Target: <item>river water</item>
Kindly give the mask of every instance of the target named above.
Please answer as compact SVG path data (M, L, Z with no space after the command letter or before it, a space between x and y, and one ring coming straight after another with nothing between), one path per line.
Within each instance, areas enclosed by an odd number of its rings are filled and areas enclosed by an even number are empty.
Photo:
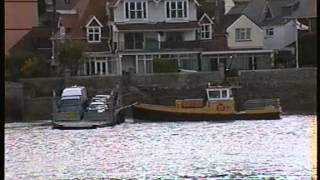
M314 116L283 116L281 120L238 121L226 122L177 122L155 123L125 123L112 127L93 129L71 130L54 130L49 126L29 126L20 123L6 124L5 133L5 179L12 179L135 179L260 179L272 177L276 179L311 179L311 126Z

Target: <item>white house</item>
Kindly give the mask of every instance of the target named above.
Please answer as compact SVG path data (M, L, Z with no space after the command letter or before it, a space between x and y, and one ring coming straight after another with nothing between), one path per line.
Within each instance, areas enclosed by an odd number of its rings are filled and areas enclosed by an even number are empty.
M264 34L265 34L263 29L256 24L245 15L242 15L228 27L226 31L227 33L228 46L232 49L251 48L263 48Z

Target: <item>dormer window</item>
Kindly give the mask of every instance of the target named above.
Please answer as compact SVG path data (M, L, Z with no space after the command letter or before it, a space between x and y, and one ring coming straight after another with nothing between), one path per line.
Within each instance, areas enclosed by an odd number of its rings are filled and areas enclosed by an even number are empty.
M142 1L142 2L137 1L135 2L125 2L125 18L128 19L133 19L137 20L142 19L146 19L147 17L147 2Z
M102 32L101 28L103 27L102 25L94 15L89 22L88 22L86 26L87 32L87 39L89 43L100 42L101 42L101 36Z
M165 2L165 6L166 18L171 19L176 19L187 18L188 16L188 14L187 1L181 0L177 0L179 1L167 1Z
M88 42L101 42L101 28L99 27L88 27L87 30L87 38Z
M211 39L212 32L212 28L211 24L201 24L201 39Z

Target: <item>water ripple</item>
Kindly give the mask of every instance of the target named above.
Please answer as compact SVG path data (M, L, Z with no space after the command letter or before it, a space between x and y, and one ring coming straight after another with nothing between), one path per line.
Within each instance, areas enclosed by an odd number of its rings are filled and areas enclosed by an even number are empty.
M310 179L311 173L311 165L309 153L310 142L310 125L312 116L285 116L280 120L244 121L238 121L223 123L201 122L136 123L125 123L117 126L97 129L73 130L53 130L48 126L42 127L18 125L19 127L6 126L5 133L5 179L73 179L78 178L97 179L101 178L114 179L235 179L260 179L273 177L277 179Z

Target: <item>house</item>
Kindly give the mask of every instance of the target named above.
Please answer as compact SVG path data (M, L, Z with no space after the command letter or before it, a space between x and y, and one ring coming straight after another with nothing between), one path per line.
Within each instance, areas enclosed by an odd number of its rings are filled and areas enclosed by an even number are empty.
M229 25L227 26L226 31L226 35L228 50L220 52L215 51L207 52L203 52L204 57L207 59L211 59L211 63L215 64L215 70L218 63L223 63L226 67L234 69L243 70L268 69L273 67L273 58L274 54L273 50L263 49L264 34L264 30L245 15L242 15Z
M205 12L199 11L200 3L196 0L82 0L77 2L69 9L58 13L57 32L51 39L55 45L54 48L58 48L59 44L63 43L68 40L85 42L89 48L86 53L86 58L78 75L118 75L128 72L139 74L153 73L153 60L158 59L171 61L175 61L179 69L184 69L200 71L213 71L218 70L218 66L221 62L227 67L237 69L263 69L272 67L273 50L263 50L262 38L263 30L258 26L247 16L243 16L229 27L230 31L234 30L243 23L247 22L252 29L252 39L245 44L231 43L230 38L234 38L242 37L243 32L238 32L237 37L231 33L228 35L215 30L217 24L216 20ZM55 59L57 57L56 50L53 50Z
M119 63L115 57L114 58L115 54L111 52L111 38L110 29L108 25L108 17L106 13L106 0L81 0L76 3L71 9L63 13L59 13L58 17L57 28L57 33L51 38L55 45L54 48L57 49L61 43L63 43L68 40L76 41L84 43L88 48L86 52L86 58L84 63L82 67L79 72L79 74L84 75L99 75L120 74L120 67ZM55 61L57 57L56 50L54 50Z
M4 1L5 9L4 7L5 13L5 53L8 54L10 49L20 40L31 30L33 26L37 26L38 24L38 11L37 0L22 0L18 1L12 0L6 0Z
M198 59L199 49L193 45L199 43L195 40L199 40L198 30L203 26L199 24L197 17L197 8L200 4L195 0L187 0L179 1L171 0L167 1L165 0L137 1L117 0L111 6L113 14L113 41L115 50L119 56L119 61L121 61L122 71L138 73L153 73L152 60L159 58L177 61L181 69L189 68L198 70ZM206 36L203 33L203 38L209 38L210 35ZM204 31L210 31L210 29L204 29Z
M230 9L226 16L232 17L237 19L242 17L242 15L246 15L253 22L258 26L261 27L264 32L260 38L263 38L263 49L270 50L274 50L276 54L277 59L287 59L287 64L295 64L295 60L294 56L295 52L295 44L297 37L298 32L297 28L297 24L301 24L298 18L305 18L316 17L315 0L253 0L248 3L242 3L237 5ZM258 46L261 47L261 44Z

